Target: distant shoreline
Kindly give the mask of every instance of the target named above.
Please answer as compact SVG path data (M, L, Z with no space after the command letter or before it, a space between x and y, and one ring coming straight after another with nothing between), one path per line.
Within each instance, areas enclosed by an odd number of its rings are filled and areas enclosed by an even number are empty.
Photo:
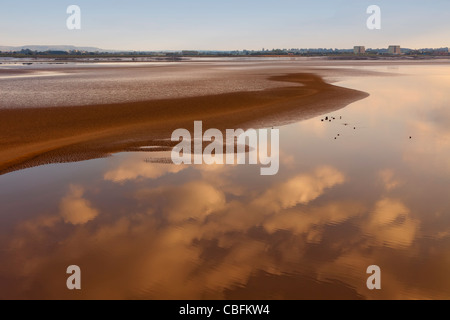
M32 64L40 62L57 63L68 63L72 62L79 63L124 62L122 63L143 62L187 62L191 61L194 62L200 59L256 59L260 58L269 59L314 59L344 61L424 61L428 60L433 61L450 61L450 55L353 55L349 54L341 55L312 54L308 55L215 55L198 55L194 56L176 55L118 55L109 54L91 55L78 56L74 55L39 55L33 56L0 54L0 66L7 62L15 61Z

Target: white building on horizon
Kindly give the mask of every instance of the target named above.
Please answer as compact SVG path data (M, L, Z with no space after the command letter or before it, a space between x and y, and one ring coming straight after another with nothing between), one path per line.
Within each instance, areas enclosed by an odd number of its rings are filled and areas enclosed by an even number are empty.
M354 54L364 54L366 53L365 46L354 46Z
M390 45L388 49L388 53L391 54L392 54L396 55L401 54L401 47L398 45Z

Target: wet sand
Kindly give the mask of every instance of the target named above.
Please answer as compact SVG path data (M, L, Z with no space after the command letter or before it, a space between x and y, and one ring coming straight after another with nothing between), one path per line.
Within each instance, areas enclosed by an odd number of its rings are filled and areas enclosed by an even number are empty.
M81 106L49 107L13 109L0 109L0 174L34 166L51 163L71 162L102 157L118 152L135 150L142 146L160 146L159 150L171 148L170 135L175 128L192 128L194 120L202 120L205 128L252 128L276 126L312 117L342 108L353 102L368 97L367 93L340 87L327 83L319 76L312 73L297 73L266 77L271 81L284 82L285 86L256 91L233 92L203 96L153 100L137 102Z

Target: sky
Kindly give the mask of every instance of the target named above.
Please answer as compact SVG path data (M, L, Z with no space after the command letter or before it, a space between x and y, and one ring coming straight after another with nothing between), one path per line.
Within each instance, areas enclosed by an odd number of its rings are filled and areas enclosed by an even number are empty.
M382 48L395 44L410 48L445 47L450 46L450 0L380 0L376 1L356 0L225 0L169 0L28 0L20 1L2 0L0 11L0 45L7 46L40 45L69 45L98 47L104 49L148 51L155 50L255 50L278 48L351 48L355 45L363 45L369 48ZM65 23L69 16L66 12L68 5L78 5L81 9L81 30L69 30ZM369 30L365 24L370 15L365 12L370 5L378 5L381 9L381 30Z

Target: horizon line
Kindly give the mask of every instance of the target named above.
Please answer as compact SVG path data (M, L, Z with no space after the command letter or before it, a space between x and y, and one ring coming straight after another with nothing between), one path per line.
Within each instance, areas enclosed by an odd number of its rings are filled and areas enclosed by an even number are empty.
M245 51L267 51L269 52L275 50L309 50L314 49L337 50L353 50L355 46L363 46L367 49L379 50L380 49L386 49L390 46L396 45L401 47L401 49L417 50L426 49L441 49L446 48L450 49L450 46L446 46L442 45L437 47L422 47L418 48L404 47L398 44L390 44L385 47L378 47L376 48L367 46L360 44L355 45L352 47L342 47L338 48L334 47L306 47L274 48L270 49L266 48L254 49L245 49L247 48L239 49L195 49L191 48L177 49L147 49L143 50L131 49L106 49L90 45L82 45L60 44L29 44L25 45L17 45L13 46L7 45L0 45L0 48L5 47L27 49L32 50L26 47L74 47L74 49L84 48L88 48L97 49L106 52L164 52L187 51L203 51L207 52L210 51L222 52Z

